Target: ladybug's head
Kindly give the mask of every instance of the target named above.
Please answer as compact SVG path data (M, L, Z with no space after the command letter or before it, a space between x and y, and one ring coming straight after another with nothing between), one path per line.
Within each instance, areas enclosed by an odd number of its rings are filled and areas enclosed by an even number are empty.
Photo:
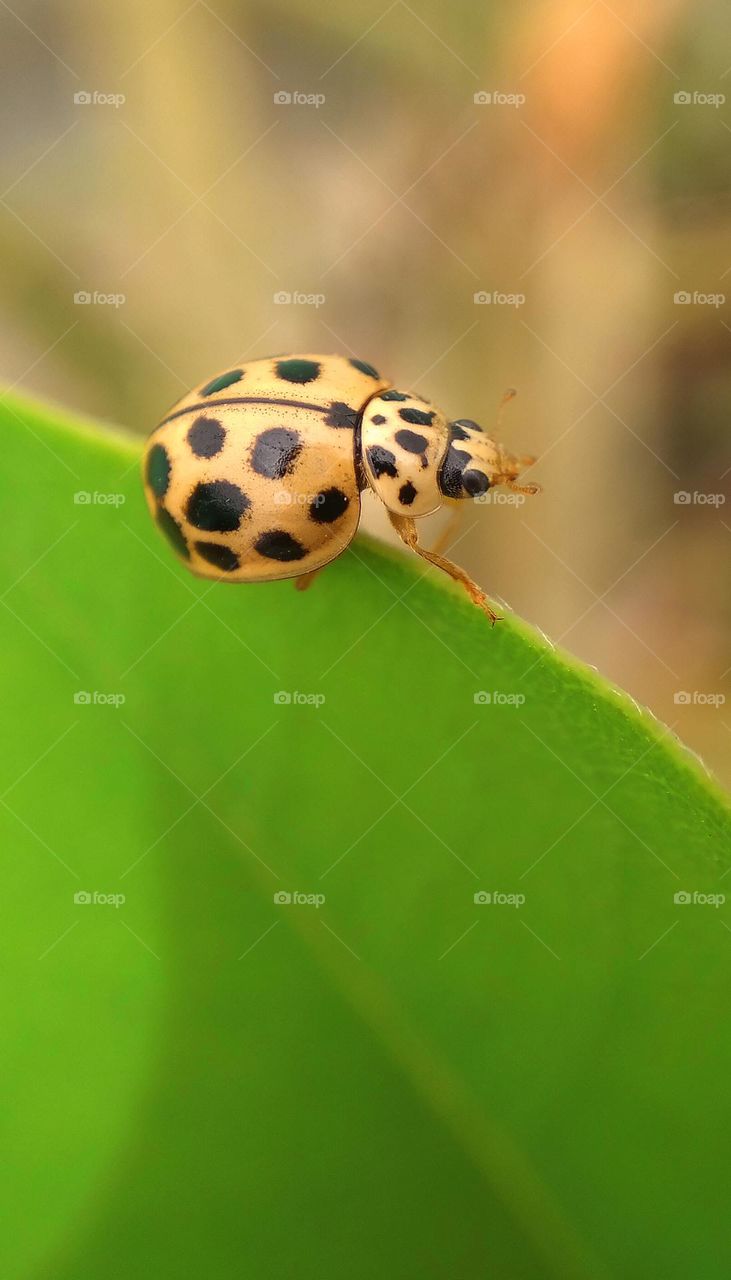
M523 469L533 464L535 458L528 456L516 457L485 433L477 423L467 418L448 423L449 443L439 475L439 488L445 497L452 499L479 498L495 485L503 484L515 492L531 495L541 492L537 484L518 485L516 482Z
M516 485L518 475L535 459L513 456L487 435L477 423L464 419L448 422L442 413L428 402L414 395L390 389L371 397L363 410L360 427L360 457L365 481L391 513L418 518L436 511L446 499L480 498L494 485L505 484L515 492L530 494L540 491L537 485Z

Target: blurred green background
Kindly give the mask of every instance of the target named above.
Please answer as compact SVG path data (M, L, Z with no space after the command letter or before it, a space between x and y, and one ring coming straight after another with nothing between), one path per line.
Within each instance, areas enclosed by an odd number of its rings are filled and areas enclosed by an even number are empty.
M120 7L77 0L0 5L3 51L2 324L4 381L144 433L189 386L235 361L287 350L351 352L373 362L403 387L416 387L452 415L475 417L489 428L504 387L520 390L501 431L510 446L542 455L533 473L546 493L523 506L474 506L455 556L492 593L646 703L729 783L729 715L719 699L729 693L729 413L731 398L729 306L721 297L731 281L728 178L731 111L716 99L731 85L727 8L723 0L513 4L359 3L319 8L301 0L247 6L228 0L128 0ZM366 505L365 525L387 536L375 503Z

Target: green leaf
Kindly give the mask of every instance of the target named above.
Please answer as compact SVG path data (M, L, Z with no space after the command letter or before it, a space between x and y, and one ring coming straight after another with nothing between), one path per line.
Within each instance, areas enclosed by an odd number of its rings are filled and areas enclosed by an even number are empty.
M3 399L3 805L4 1182L14 1230L4 1233L3 1279L106 1280L110 1275L173 1278L461 1278L726 1276L726 1136L729 1114L731 932L725 906L674 903L675 893L723 893L731 824L723 798L670 734L618 692L510 616L493 629L461 594L416 560L361 539L303 595L288 582L247 587L197 581L173 560L143 508L134 441L9 397ZM76 894L125 895L123 902L74 902ZM275 902L275 894L324 895L324 902ZM278 690L325 699L277 701Z

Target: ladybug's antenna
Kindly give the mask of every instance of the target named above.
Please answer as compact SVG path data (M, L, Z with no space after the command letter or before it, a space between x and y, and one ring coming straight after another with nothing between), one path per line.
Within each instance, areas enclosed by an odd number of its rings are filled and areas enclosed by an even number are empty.
M517 394L517 390L513 388L507 388L503 394L499 402L496 423L496 430L500 429L505 409L508 403L514 399Z

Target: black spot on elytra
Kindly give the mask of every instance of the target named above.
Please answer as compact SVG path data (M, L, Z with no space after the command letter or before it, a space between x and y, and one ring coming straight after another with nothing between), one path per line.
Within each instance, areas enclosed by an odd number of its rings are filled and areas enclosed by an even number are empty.
M472 497L476 497L484 493L488 490L490 482L486 474L476 469L465 470L462 476L462 483L465 490Z
M211 458L221 451L226 435L226 431L218 420L200 415L187 432L187 439L193 453L198 457Z
M395 437L396 442L406 451L417 454L422 454L428 448L428 440L422 435L406 429L402 429L396 432Z
M321 371L321 367L318 362L297 358L293 358L279 361L276 366L277 376L290 383L305 384L317 379Z
M271 530L260 535L254 545L255 550L261 555L267 558L283 562L300 560L307 554L306 549L294 538L288 532L281 530Z
M350 360L350 364L359 371L366 375L379 381L380 376L374 367L366 362L354 358Z
M389 390L382 393L379 398L386 401L404 401L410 398L409 396L396 390Z
M397 477L396 459L394 454L388 450L380 446L372 446L366 450L368 462L374 474L377 479L385 474L393 478Z
M353 409L343 402L332 402L328 413L324 420L326 425L338 428L347 428L354 429L357 425L359 415L357 410Z
M435 415L435 411L425 411L412 408L404 408L399 410L399 416L405 421L413 424L426 426L431 424Z
M161 507L158 511L156 519L158 527L177 553L188 560L190 556L190 552L181 528L167 510Z
M239 487L225 480L217 480L207 483L199 483L194 489L188 501L186 510L187 518L195 527L208 532L230 532L238 529L242 517L250 507L250 501Z
M151 447L147 456L146 467L146 478L148 484L157 498L161 499L168 490L171 470L171 464L169 456L166 450L161 444L157 443Z
M371 422L375 425L380 425L384 424L387 420L385 416L381 414L376 414L371 417Z
M404 505L410 506L417 495L417 490L409 480L399 489L399 501Z
M332 487L320 493L310 505L309 512L311 519L319 523L331 523L343 515L349 504L349 500L345 493L336 487Z
M462 479L464 471L471 461L471 456L467 453L458 449L451 442L441 470L439 481L440 489L445 496L455 498L462 498L464 494Z
M301 438L296 431L281 427L266 430L259 434L254 443L251 452L251 466L257 474L270 478L282 478L291 472L302 448Z
M217 377L203 387L200 394L205 397L213 394L226 388L242 379L245 372L241 369L234 369Z
M239 557L229 548L222 544L199 541L194 544L197 552L204 560L223 571L230 572L239 568Z

